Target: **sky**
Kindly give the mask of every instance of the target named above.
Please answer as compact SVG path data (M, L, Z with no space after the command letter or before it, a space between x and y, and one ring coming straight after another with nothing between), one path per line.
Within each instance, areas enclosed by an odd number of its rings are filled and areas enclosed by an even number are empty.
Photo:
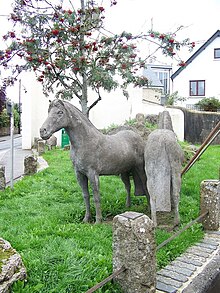
M146 32L152 28L156 31L163 33L176 31L178 27L182 26L184 27L177 35L177 39L181 40L189 37L191 41L197 42L194 52L196 50L220 28L220 0L165 0L118 0L116 5L110 9L107 10L107 17L106 21L111 29L111 31L116 30L119 32L125 30L134 33ZM183 52L183 59L188 59L192 53L187 50ZM102 2L108 2L108 0L103 0Z
M151 1L147 0L117 0L117 5L111 8L111 11L108 16L112 28L125 29L136 32L147 30L151 27L152 20L154 29L161 31L173 31L177 27L181 25L186 26L186 36L189 35L197 41L206 39L218 29L220 28L220 20L219 16L220 10L220 0L165 0L155 0ZM109 0L102 0L103 4Z
M220 0L165 0L117 0L117 5L110 7L110 0L98 0L99 4L105 7L106 11L105 16L106 28L113 33L119 33L125 30L134 34L147 31L152 28L163 33L174 31L181 25L185 27L177 35L177 39L181 40L189 37L191 41L197 42L196 43L195 51L220 28ZM10 5L13 0L0 0L0 15L9 14L11 10ZM183 50L181 58L184 60L188 59L192 53ZM0 25L0 35L4 34L7 26ZM146 45L140 48L142 50L150 52L151 48ZM73 4L79 5L80 0L71 0ZM163 60L164 63L170 63L172 60ZM64 0L68 4L70 0ZM0 17L0 21L3 20L4 17ZM58 0L53 0L54 2Z

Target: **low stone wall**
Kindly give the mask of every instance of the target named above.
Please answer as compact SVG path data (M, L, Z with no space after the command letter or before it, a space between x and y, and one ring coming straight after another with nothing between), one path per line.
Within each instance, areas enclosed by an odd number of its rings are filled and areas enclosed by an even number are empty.
M0 137L5 136L6 136L10 135L10 127L1 127L0 130ZM14 134L18 134L18 128L14 128Z
M184 140L185 140L193 144L199 144L203 143L208 136L211 131L217 124L220 120L220 113L218 112L208 112L196 111L188 110L184 108L180 108L184 113ZM220 136L218 136L213 142L213 144L220 144Z

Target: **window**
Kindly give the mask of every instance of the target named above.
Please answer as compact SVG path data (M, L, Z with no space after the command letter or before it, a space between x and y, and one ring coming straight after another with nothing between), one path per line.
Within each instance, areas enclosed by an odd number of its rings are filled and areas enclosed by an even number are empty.
M155 72L155 73L160 81L163 85L164 87L163 92L164 94L168 94L169 92L168 76L168 72L164 71L160 71L162 72Z
M190 81L190 96L205 96L205 81L203 80L192 80L194 81Z
M220 57L220 48L216 48L215 50L214 48L214 57L215 59L219 59Z

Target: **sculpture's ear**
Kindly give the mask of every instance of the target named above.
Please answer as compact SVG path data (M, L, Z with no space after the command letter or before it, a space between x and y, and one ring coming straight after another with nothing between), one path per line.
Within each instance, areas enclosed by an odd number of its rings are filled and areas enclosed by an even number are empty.
M64 104L62 100L57 100L59 104L63 106L64 108Z

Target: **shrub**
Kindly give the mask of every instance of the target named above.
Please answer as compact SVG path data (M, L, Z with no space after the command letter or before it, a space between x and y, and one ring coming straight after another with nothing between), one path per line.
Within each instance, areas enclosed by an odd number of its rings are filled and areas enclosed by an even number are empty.
M217 98L213 97L209 98L204 98L197 103L196 105L200 107L201 110L208 111L218 111L216 110L220 109L220 102Z
M9 127L10 125L10 118L7 112L6 108L4 108L0 114L0 127ZM20 116L17 109L15 108L13 109L14 117L14 126L17 127L18 127Z
M4 108L0 114L0 127L6 127L10 125L10 119L8 113L7 115L7 110Z

